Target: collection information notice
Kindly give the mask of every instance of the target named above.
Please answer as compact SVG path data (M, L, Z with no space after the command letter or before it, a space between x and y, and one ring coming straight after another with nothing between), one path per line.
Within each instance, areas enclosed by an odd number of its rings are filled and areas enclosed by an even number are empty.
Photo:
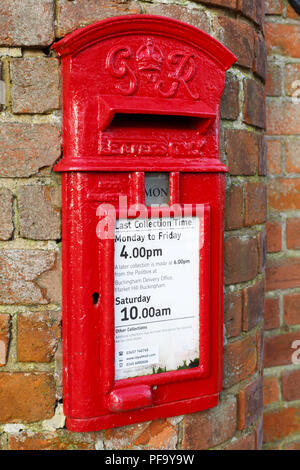
M176 218L128 219L117 219L115 237L115 380L199 366L199 260L200 238L200 217L177 217Z

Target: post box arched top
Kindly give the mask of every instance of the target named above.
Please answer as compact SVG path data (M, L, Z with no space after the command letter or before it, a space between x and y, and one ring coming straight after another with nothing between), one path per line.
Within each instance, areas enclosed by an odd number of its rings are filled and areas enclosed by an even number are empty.
M80 52L84 49L103 40L129 34L156 34L170 38L180 40L188 44L201 50L203 54L209 56L221 69L225 71L236 61L236 57L225 47L219 42L206 33L195 27L174 19L151 15L124 15L103 20L77 30L67 36L52 46L60 57L72 56Z

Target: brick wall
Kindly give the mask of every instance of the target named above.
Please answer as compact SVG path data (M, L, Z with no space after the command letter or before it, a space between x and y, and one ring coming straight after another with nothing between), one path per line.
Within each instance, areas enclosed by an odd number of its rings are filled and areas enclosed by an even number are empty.
M268 50L268 75L266 87L267 101L268 188L268 210L267 239L268 255L266 275L265 326L265 398L264 437L266 448L300 449L300 426L299 422L300 406L300 369L298 364L292 365L293 342L300 339L300 201L299 197L300 183L300 160L299 155L300 133L300 113L299 100L296 96L299 89L300 71L300 18L285 0L269 0L266 4L266 38Z
M264 2L243 0L163 1L111 0L1 0L0 61L3 79L6 85L6 102L0 113L0 416L0 448L9 449L206 449L211 448L234 449L253 449L262 447L262 400L263 310L265 251L266 192L264 183L266 171L266 152L263 133L265 125L264 83L266 71L264 32ZM61 152L61 119L59 62L49 48L54 40L79 27L109 16L129 13L159 14L179 19L203 29L222 42L236 54L239 62L226 74L226 88L222 99L221 157L229 165L230 173L226 180L225 247L224 387L218 407L199 413L95 433L72 433L65 430L62 409L60 322L61 316L60 250L61 246L60 195L60 177L51 171ZM297 275L297 260L293 259L293 272Z

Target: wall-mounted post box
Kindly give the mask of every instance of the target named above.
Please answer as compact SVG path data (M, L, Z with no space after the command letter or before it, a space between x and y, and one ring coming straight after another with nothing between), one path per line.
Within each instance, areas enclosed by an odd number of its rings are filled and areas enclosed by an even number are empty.
M64 156L54 170L62 172L63 200L63 301L64 405L68 430L91 431L202 410L216 405L222 382L222 337L224 174L228 169L219 161L219 110L225 71L235 62L235 57L218 42L202 31L181 22L160 17L142 15L111 18L76 31L56 44L54 48L62 59Z

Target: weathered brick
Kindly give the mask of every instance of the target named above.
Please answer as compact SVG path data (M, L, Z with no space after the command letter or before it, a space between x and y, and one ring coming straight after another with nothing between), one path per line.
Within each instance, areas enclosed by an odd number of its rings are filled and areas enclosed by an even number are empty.
M300 398L300 370L291 370L293 371L289 371L283 372L282 379L282 394L283 400L290 401L299 400Z
M267 67L267 71L266 80L265 90L266 96L280 96L282 92L282 84L283 80L282 75L282 71L281 66L275 63L270 62Z
M153 421L149 424L145 430L138 436L134 443L134 448L141 450L176 450L177 438L178 440L176 427L166 420L164 418L163 420Z
M45 124L9 123L1 123L0 130L0 176L5 177L26 177L37 173L41 168L53 165L60 156L60 134L56 126Z
M297 440L283 444L282 449L283 450L300 450L300 441L299 439Z
M261 84L254 80L250 79L246 79L244 82L244 96L243 121L251 125L261 128L265 128L266 124L265 115L266 111L265 106L265 95L264 88Z
M267 249L268 253L273 253L281 251L282 245L282 226L280 222L275 220L268 220L267 225L266 223L267 237Z
M286 240L287 248L290 249L300 249L300 218L298 217L296 218L288 218L286 222Z
M223 382L224 388L228 388L243 380L254 373L257 364L256 357L256 341L255 337L251 336L227 344L224 348L224 369Z
M255 33L255 55L253 69L254 73L264 81L266 80L267 68L267 55L265 39L261 33Z
M221 103L221 118L223 119L234 120L238 118L239 114L239 81L237 77L232 74L228 73L225 76L225 88L222 96Z
M238 394L238 429L242 430L248 427L252 424L262 415L263 409L263 379L261 375Z
M287 64L285 67L285 92L287 96L292 96L299 97L300 81L300 64L296 64L292 63L291 64Z
M260 135L259 138L261 150L259 154L258 174L260 176L266 176L267 174L267 142L265 136Z
M74 2L67 0L57 0L57 23L56 36L61 37L80 27L87 25L105 18L107 18L124 14L137 14L142 13L141 7L138 2L134 0L126 2L117 2L113 0L92 0L87 1L85 0L78 0Z
M278 401L279 401L279 394L280 390L279 381L277 377L264 377L264 389L263 393L264 397L264 405L269 405Z
M10 67L12 84L12 109L14 113L45 113L55 109L59 109L60 103L59 74L58 59L49 57L26 57L12 60Z
M134 445L134 444L142 433L148 427L149 423L145 422L113 429L109 429L103 432L103 436L105 443L105 450L120 450L131 449Z
M6 364L8 352L8 348L10 339L10 315L6 314L1 314L0 317L0 366L4 366Z
M232 451L243 450L256 450L256 438L255 433L251 433L243 436L233 438L233 439L230 443L223 447L222 446L222 450L228 450Z
M269 135L293 135L300 134L300 108L297 103L289 102L281 100L275 100L277 101L272 101L267 104L267 131Z
M40 288L36 281L42 273L51 269L55 266L56 256L55 252L40 250L0 250L0 303L7 304L43 304L48 302L45 290Z
M264 16L265 12L264 7L264 0L238 0L238 9L243 15L259 24L259 25L263 26L264 20Z
M277 175L282 173L281 154L281 141L279 140L268 140L267 143L267 163L268 173L271 174L277 174Z
M0 9L0 46L49 46L54 40L54 2L51 0L1 0Z
M21 422L28 423L51 418L54 413L55 399L55 386L52 375L45 373L12 373L0 372L0 422L4 423Z
M299 154L300 139L293 139L291 140L287 140L285 143L285 168L287 173L300 173L300 169Z
M49 362L53 359L60 336L60 324L59 319L55 313L50 314L49 312L29 312L22 314L18 314L17 327L18 334L17 339L17 348L18 360L21 362Z
M300 409L296 407L284 407L269 411L264 414L264 441L268 443L270 442L279 440L300 432Z
M243 290L243 330L248 331L256 326L263 317L264 309L264 286L262 280L254 285L247 288Z
M51 270L46 271L40 275L39 280L38 278L38 283L41 288L47 292L47 297L51 303L59 305L62 303L62 276L61 255L58 251L56 258L54 266Z
M210 24L209 19L207 15L204 11L199 11L199 9L189 9L188 11L186 7L173 4L163 4L148 4L144 6L145 10L145 13L149 14L156 15L173 18L184 22L192 25L208 33L210 29Z
M242 66L249 68L252 68L254 57L254 33L252 27L241 21L222 16L213 19L213 24L214 28L217 32L217 39L230 49L237 58L237 63Z
M233 185L226 191L225 204L225 230L229 230L238 229L243 226L243 187L240 185Z
M25 238L40 240L61 239L61 222L60 209L61 205L60 196L60 187L38 186L27 185L19 188L18 193L18 201L20 224L20 235Z
M258 234L258 249L259 273L261 273L265 271L266 264L267 258L267 250L266 235L266 231L264 230Z
M299 13L294 9L290 3L287 3L286 12L287 19L288 18L299 20Z
M265 3L266 15L281 15L282 13L282 5L281 0L265 0Z
M267 203L266 186L262 183L249 182L245 186L245 218L244 222L245 226L250 226L263 223L266 221L267 213Z
M9 446L10 450L18 451L27 450L48 450L52 451L71 450L94 450L95 446L92 437L86 433L78 435L74 433L69 433L65 431L47 432L40 433L28 432L24 432L16 434L11 434L9 437Z
M279 298L275 298L271 297L273 298L265 298L264 309L264 326L266 330L274 329L279 327L280 325L280 313Z
M13 196L11 192L7 189L3 188L4 189L0 189L0 240L9 240L12 236L14 231L13 218Z
M238 237L230 237L225 242L225 255L224 260L225 284L233 284L252 280L256 275L258 271L258 255L257 240L254 238L240 240Z
M298 58L300 57L300 25L296 24L287 24L275 23L266 23L265 27L266 35L266 41L269 54L276 54Z
M234 9L236 8L237 0L194 0L199 3L204 3L209 5L213 5L225 8L229 8Z
M242 292L228 292L224 297L224 321L226 330L226 334L227 338L238 336L240 334L242 325Z
M275 336L265 338L264 363L264 367L272 367L284 365L292 365L292 355L295 351L292 347L293 341L300 341L300 332L295 332L279 334Z
M262 141L259 135L244 130L226 129L225 132L225 150L228 161L229 170L232 175L255 175L257 171L260 154L263 151L262 146Z
M267 263L266 276L266 289L269 290L284 289L296 287L299 287L300 279L300 258L296 257L285 257L277 259L268 259Z
M221 402L218 407L185 416L183 427L183 437L182 448L192 450L203 450L217 445L229 439L234 435L236 428L236 399L232 397L226 400Z
M268 186L268 203L269 209L273 209L282 211L287 210L300 210L300 180L296 178L277 178L269 181Z
M295 325L300 324L300 294L295 293L297 294L288 294L284 296L284 322L288 325Z
M256 350L257 364L256 368L259 373L262 374L263 368L264 348L264 328L262 327L257 331L256 336Z

